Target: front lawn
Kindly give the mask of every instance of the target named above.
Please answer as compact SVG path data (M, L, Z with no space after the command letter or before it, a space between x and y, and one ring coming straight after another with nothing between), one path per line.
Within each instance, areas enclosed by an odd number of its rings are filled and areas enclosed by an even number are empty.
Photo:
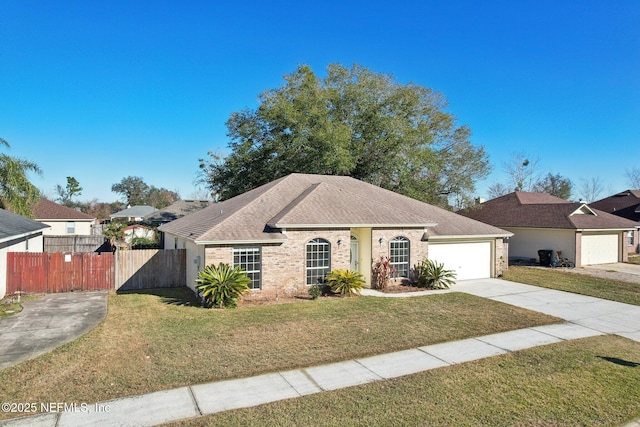
M258 407L231 411L170 424L174 426L388 426L620 426L640 416L640 343L614 336L601 336L543 346L425 372L400 378L263 405Z
M569 272L565 270L518 266L511 266L503 274L503 278L506 280L580 294L636 305L640 305L640 284L625 282Z
M5 402L94 402L181 386L311 366L442 342L456 340L561 321L553 317L462 293L449 293L402 299L368 297L327 299L288 304L241 307L235 310L207 310L193 305L192 294L187 289L166 289L139 293L110 295L107 319L98 327L83 337L35 359L0 371L0 394ZM3 418L21 414L0 413Z

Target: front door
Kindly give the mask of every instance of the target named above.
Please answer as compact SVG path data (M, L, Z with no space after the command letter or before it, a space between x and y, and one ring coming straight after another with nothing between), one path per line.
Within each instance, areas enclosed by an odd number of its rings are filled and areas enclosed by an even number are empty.
M358 256L359 258L358 242L357 238L355 236L351 236L350 247L350 270L355 271L359 271L359 265Z

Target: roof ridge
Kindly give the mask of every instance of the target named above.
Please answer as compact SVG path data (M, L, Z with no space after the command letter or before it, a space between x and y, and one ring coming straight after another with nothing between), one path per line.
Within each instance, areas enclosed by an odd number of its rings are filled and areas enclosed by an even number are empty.
M308 196L316 190L319 186L323 184L328 185L323 181L316 183L312 183L297 196L293 199L283 208L272 217L267 223L272 225L277 223L279 219L283 218L286 214L290 212L302 201Z

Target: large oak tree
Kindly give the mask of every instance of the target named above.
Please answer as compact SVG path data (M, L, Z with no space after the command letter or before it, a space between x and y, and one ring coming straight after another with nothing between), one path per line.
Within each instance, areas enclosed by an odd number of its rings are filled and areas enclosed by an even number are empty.
M476 181L485 177L490 171L488 157L484 149L471 144L469 127L456 125L456 118L445 110L447 103L443 95L428 88L411 83L402 85L388 75L375 73L359 65L347 68L338 64L328 65L326 78L321 79L306 65L299 66L295 72L284 77L285 83L280 88L268 90L259 95L259 107L232 113L227 122L230 154L223 158L210 152L208 157L199 161L203 179L211 191L222 199L226 199L293 172L350 176L430 203L446 206L451 198L472 197Z

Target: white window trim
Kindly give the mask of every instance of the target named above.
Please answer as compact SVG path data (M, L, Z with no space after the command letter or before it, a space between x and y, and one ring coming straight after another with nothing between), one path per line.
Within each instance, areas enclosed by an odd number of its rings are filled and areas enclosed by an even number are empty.
M253 274L257 274L257 281L254 281L253 278L249 288L252 290L260 290L262 287L262 259L261 248L258 246L254 247L233 247L233 267L238 266L242 267L251 279ZM236 254L240 255L244 253L247 256L253 256L257 253L258 260L257 262L258 266L258 270L249 270L241 263L236 264L235 260ZM257 287L253 286L257 282ZM256 264L253 261L252 264Z
M389 252L390 264L395 268L395 273L391 276L394 278L408 278L410 271L410 240L403 236L396 236L390 241L389 246ZM401 249L406 250L406 261L400 262L393 262L393 249L394 243L401 243L405 246ZM400 270L396 267L401 265L402 266L406 266L406 275L399 275Z

